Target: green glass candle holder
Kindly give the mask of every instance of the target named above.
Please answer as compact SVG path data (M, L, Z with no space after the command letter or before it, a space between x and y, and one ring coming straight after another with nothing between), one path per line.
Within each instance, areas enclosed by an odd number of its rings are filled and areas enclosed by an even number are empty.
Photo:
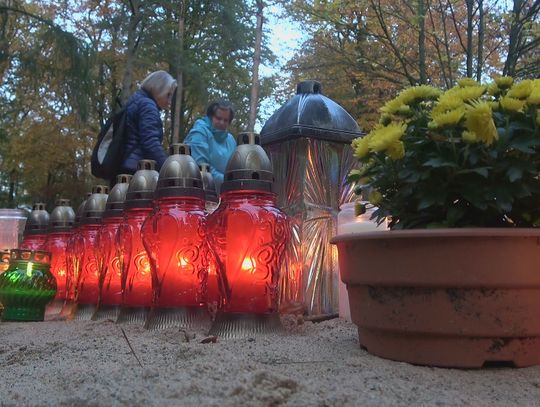
M50 270L50 252L18 249L11 251L9 268L0 275L0 301L4 307L2 320L7 321L44 321L45 306L56 296L57 284L54 276Z

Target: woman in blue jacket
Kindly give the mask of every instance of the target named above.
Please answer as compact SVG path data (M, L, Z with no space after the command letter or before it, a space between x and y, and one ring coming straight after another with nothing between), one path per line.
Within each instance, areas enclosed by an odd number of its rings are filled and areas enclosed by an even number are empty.
M127 127L128 131L122 168L123 172L132 174L136 171L138 161L142 159L156 160L156 170L160 169L167 156L162 146L163 136L163 124L160 111L169 108L174 91L177 85L172 76L164 71L156 71L147 76L142 82L140 88L129 99L127 105Z
M208 163L217 189L222 184L227 163L229 159L236 147L236 142L234 138L227 130L227 129L234 117L234 110L230 102L223 100L212 102L208 107L205 117L197 120L185 139L185 143L190 145L192 155L198 164Z

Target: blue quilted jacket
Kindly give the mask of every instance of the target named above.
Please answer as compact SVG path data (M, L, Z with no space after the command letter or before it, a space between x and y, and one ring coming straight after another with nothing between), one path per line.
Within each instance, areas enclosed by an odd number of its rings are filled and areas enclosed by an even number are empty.
M138 161L142 159L151 159L156 161L156 168L158 172L167 156L162 146L163 136L163 123L161 119L160 112L156 102L146 91L139 89L129 98L127 106L127 124L128 132L122 168L123 172L132 173L136 171Z

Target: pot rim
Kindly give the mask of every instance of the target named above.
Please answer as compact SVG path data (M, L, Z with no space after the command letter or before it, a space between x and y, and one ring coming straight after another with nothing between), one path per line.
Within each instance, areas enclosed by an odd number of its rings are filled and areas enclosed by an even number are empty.
M409 238L417 238L421 239L437 237L450 238L465 238L508 237L540 237L540 228L498 228L481 227L477 228L448 228L426 229L393 230L389 230L366 232L360 232L346 233L334 236L330 241L333 244L350 241L359 240L398 239Z

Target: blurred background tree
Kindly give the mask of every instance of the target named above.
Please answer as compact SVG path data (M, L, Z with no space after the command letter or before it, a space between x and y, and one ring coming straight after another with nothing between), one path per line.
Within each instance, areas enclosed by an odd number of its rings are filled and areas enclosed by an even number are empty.
M252 128L254 118L261 124L273 111L260 112L261 100L276 108L292 93L300 80L315 79L323 83L323 92L345 107L364 129L372 126L380 106L406 85L428 83L448 89L462 76L485 80L495 75L508 74L522 79L540 77L540 0L400 0L273 0L4 0L0 5L0 207L24 206L43 199L51 209L59 196L70 198L76 207L97 180L90 175L89 158L99 130L113 111L126 101L149 72L163 68L180 81L173 109L164 114L167 145L175 132L181 141L196 119L204 114L207 103L217 97L228 97L238 109L232 133ZM269 19L274 24L273 35L280 35L280 21L292 21L302 33L303 41L280 72L275 69L276 56L270 49ZM259 74L258 61L267 68Z

